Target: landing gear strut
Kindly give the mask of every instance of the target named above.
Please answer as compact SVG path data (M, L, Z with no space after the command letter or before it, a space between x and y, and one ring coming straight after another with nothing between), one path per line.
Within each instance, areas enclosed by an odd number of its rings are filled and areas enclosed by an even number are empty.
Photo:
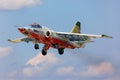
M47 51L50 47L50 45L44 45L43 49L42 50L42 55L45 55L43 56L47 55Z
M39 44L35 44L34 47L36 50L39 49Z
M43 47L42 52L43 57L44 56L47 55L47 49L46 51Z
M59 48L58 51L58 52L61 56L64 52L64 48Z

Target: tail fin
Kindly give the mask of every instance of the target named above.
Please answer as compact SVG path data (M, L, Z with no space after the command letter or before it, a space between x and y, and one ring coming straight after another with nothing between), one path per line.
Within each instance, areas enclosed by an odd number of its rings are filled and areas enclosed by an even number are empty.
M81 23L79 21L77 22L76 23L72 30L71 29L71 33L81 33Z

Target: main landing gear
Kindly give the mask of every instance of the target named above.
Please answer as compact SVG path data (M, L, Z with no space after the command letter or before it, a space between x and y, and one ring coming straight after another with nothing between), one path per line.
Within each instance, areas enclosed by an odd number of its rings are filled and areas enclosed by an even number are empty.
M34 47L36 50L39 49L39 44L35 44Z
M42 48L42 52L41 50L43 56L47 55L47 51L50 47L50 45L44 45L43 50ZM64 52L64 48L58 48L58 52L61 56ZM34 47L36 50L39 49L39 44L35 44Z
M59 48L58 51L58 52L61 56L64 52L64 48Z
M61 56L64 52L64 48L62 48L57 44L52 44L52 47L58 49L58 52Z
M43 56L47 55L47 53L46 46L44 46L42 50L42 55L45 55ZM59 48L58 51L58 52L61 56L64 52L64 48Z
M42 54L43 56L47 55L47 51L50 47L50 45L44 45L43 49L42 50Z

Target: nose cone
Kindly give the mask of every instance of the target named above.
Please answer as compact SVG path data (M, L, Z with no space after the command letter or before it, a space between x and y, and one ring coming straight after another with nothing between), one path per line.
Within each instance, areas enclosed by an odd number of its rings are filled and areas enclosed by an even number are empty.
M28 29L24 27L23 29L23 27L19 27L18 29L22 34L26 35L30 34L29 33Z
M21 32L25 31L24 30L24 29L20 27L17 29Z

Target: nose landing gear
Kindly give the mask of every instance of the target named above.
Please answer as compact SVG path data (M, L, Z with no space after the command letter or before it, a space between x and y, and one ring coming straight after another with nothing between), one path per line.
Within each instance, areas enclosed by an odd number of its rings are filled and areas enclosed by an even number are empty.
M47 51L50 47L50 45L44 45L43 49L42 50L42 54L43 56L47 55Z
M47 55L47 49L46 51L43 47L42 52L43 57L44 56Z

